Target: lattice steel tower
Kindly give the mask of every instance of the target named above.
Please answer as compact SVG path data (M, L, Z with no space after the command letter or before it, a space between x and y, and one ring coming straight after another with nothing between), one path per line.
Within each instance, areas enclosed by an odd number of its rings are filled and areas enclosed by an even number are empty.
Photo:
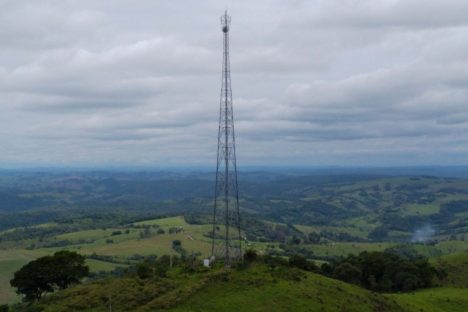
M214 199L213 220L212 256L216 259L223 259L225 266L229 266L234 262L242 258L240 221L236 156L234 123L230 72L229 49L229 34L231 17L227 15L227 10L221 18L221 27L223 34L223 51L222 84L221 91L218 136L217 164L216 171L216 182Z

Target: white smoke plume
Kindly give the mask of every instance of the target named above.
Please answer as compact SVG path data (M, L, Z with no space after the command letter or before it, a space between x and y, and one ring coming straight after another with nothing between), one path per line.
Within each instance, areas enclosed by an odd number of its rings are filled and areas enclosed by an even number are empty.
M435 229L429 224L427 224L422 227L415 230L411 239L411 242L426 242L432 238L435 233Z

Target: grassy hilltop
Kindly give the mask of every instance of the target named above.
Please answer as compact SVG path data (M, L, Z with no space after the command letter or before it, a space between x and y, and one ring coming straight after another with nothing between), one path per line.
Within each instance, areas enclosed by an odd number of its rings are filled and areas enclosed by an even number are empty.
M413 312L428 311L453 312L464 311L468 303L468 288L443 288L429 289L407 294L379 294L336 280L295 268L281 267L273 269L263 264L255 264L246 269L238 270L215 269L196 273L186 273L178 268L170 271L167 278L143 279L136 277L111 278L75 287L47 297L32 307L46 311L108 311L111 303L113 311L287 311L347 311L352 312L381 311L402 311Z

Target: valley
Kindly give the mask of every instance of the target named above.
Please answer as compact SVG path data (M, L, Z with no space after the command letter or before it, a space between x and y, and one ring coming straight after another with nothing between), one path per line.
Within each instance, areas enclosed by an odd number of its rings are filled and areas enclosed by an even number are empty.
M413 294L389 295L377 300L396 301L399 307L412 311L426 302L425 296L451 298L456 302L465 295L466 286L461 276L466 276L468 244L464 237L468 234L468 179L424 176L339 175L329 176L255 172L242 175L240 204L242 216L242 235L245 239L243 248L255 250L261 255L284 257L299 254L319 265L365 251L389 251L404 255L411 254L426 257L436 266L445 261L452 278L442 288L418 291ZM84 255L92 273L84 286L104 278L118 278L128 269L145 259L171 255L178 257L194 256L200 261L211 253L210 195L212 183L207 173L86 173L27 174L21 173L8 178L0 178L0 190L9 190L8 200L2 203L0 208L0 304L19 302L20 298L8 284L14 272L29 261L64 249ZM203 305L203 296L210 296L209 286L200 298L194 297L185 303L200 306L200 311L212 309ZM276 298L282 286L266 291ZM407 299L421 297L421 305L410 304L418 301ZM213 310L220 309L213 301Z

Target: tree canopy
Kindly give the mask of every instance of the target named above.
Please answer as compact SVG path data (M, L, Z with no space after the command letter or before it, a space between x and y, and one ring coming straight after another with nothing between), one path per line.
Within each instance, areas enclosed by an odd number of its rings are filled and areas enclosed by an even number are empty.
M19 271L15 272L14 277L10 282L11 286L16 288L18 294L24 295L24 301L32 301L40 299L46 292L52 292L56 289L65 289L71 285L79 283L82 278L87 276L89 272L89 267L85 265L85 257L75 252L65 251L59 251L51 256L45 256L32 261L22 267Z
M394 254L383 252L363 252L357 256L353 255L331 264L331 267L326 267L322 268L323 272L328 274L335 278L367 288L371 290L384 292L393 291L409 291L420 288L430 287L435 273L434 268L430 266L427 260L421 257L413 259L406 259Z

